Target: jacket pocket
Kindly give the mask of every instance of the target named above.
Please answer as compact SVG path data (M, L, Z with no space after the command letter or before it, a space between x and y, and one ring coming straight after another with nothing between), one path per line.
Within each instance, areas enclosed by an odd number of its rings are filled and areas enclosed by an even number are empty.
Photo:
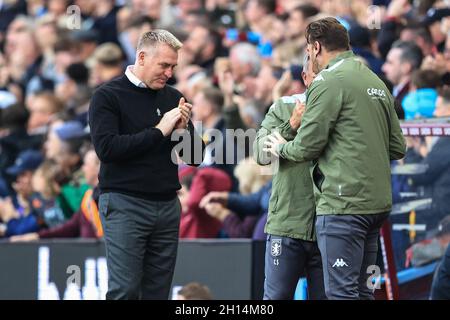
M321 192L322 192L322 186L325 178L319 167L318 163L316 161L312 174L313 182L315 187Z
M110 194L111 193L104 193L106 194L101 194L99 198L99 213L105 217L105 218L108 216L109 212Z
M270 199L269 206L269 213L274 214L278 213L277 212L278 200L278 194L273 194L272 198Z
M350 197L354 196L358 194L362 188L362 185L359 183L355 183L357 184L338 184L337 187L337 195L339 196Z

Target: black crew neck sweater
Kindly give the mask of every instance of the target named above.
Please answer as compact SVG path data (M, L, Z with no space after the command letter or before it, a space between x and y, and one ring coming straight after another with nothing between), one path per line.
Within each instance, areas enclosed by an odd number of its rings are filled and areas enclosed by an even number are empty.
M182 95L179 91L167 85L163 89L155 90L136 86L124 75L99 87L95 92L90 102L89 115L89 121L92 141L101 163L99 178L100 193L111 192L116 192L155 201L167 201L173 199L180 188L178 177L178 165L172 161L173 148L177 142L171 141L170 136L164 137L161 131L155 128L165 113L178 106L178 102ZM189 122L189 132L193 143L202 141ZM192 165L199 165L200 163L188 163Z

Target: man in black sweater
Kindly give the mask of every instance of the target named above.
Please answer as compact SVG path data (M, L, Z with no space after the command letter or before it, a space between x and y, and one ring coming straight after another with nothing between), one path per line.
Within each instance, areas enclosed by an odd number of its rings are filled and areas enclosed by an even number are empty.
M99 87L92 97L89 114L92 141L101 163L99 178L100 195L99 200L99 210L104 230L109 278L106 299L168 299L177 254L180 204L176 194L179 188L177 157L172 132L182 133L183 139L188 139L188 147L181 150L178 155L189 165L199 165L203 157L204 145L189 119L192 107L176 89L166 85L167 80L172 77L174 68L177 64L178 50L182 45L178 39L165 30L153 30L142 35L138 43L135 64L127 67L125 74Z

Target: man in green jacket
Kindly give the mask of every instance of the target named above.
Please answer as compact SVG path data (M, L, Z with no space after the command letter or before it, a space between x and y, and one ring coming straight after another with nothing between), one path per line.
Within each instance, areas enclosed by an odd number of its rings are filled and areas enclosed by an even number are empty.
M379 229L388 216L392 205L390 170L390 160L400 159L405 155L406 146L394 107L394 100L383 82L362 63L349 49L349 40L347 30L334 18L325 18L309 24L306 31L307 48L314 71L318 73L307 93L306 110L296 137L293 141L288 142L279 134L270 137L266 144L266 150L286 160L297 162L316 161L312 173L317 215L316 224L317 238L322 257L325 291L329 299L373 299L373 287L368 280L371 273L367 273L376 263Z
M297 284L301 276L306 272L308 295L308 299L326 299L323 282L323 274L321 258L314 231L315 206L312 182L309 171L310 162L299 163L281 160L274 175L268 215L265 231L268 235L267 239L265 257L265 271L264 300L293 300ZM258 132L254 145L255 160L261 165L273 164L269 154L263 151L265 142L271 134L275 130L288 140L292 140L296 137L292 128L298 129L304 109L305 93L292 96L279 98L270 108ZM315 75L312 69L312 64L305 58L302 75L306 88L311 83Z

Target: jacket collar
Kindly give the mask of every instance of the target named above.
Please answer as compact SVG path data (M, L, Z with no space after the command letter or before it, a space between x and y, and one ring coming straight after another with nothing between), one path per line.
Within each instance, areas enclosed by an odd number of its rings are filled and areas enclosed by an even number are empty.
M346 51L345 51L337 55L336 57L329 61L329 62L325 69L327 69L331 67L340 61L347 58L353 57L356 55L350 50Z

